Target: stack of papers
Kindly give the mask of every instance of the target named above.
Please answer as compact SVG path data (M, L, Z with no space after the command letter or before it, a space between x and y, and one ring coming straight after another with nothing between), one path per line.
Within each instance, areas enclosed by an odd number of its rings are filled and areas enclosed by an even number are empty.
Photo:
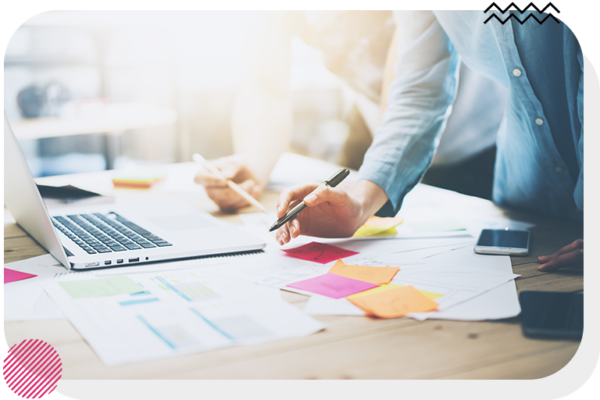
M43 284L44 289L94 350L104 364L111 366L209 350L234 345L258 343L278 339L308 335L325 328L322 324L281 299L279 291L268 288L225 279L206 274L199 270L187 270L170 273L153 273L96 277L91 279L70 275Z
M27 279L5 283L4 288L4 321L17 321L59 319L65 318L63 314L41 287L40 283L58 278L69 273L68 271L53 258L49 253L45 255L36 257L8 264L9 269L17 271L21 273L34 276Z

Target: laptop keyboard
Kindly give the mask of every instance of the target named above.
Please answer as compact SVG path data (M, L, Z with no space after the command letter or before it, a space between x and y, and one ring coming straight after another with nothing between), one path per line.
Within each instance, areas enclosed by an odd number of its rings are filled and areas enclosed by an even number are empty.
M55 227L89 254L117 252L131 250L155 248L172 246L172 244L132 222L113 212L105 214L98 213L70 215L53 217L53 223Z

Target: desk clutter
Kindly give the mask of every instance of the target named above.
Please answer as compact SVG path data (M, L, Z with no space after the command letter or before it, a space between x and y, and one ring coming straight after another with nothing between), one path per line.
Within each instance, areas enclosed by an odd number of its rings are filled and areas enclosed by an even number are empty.
M68 271L47 255L5 265L5 321L34 320L67 318L90 345L105 365L113 366L211 350L236 345L247 345L314 334L328 327L317 319L322 315L339 315L351 318L393 318L475 320L499 319L517 316L520 309L509 256L487 256L473 253L475 238L482 228L496 227L526 228L532 225L498 218L481 221L464 220L452 212L458 194L420 185L407 198L402 214L394 218L372 218L352 238L332 239L301 237L286 246L279 246L267 229L275 219L273 215L260 213L240 215L244 230L264 238L268 243L263 253L154 264L80 272ZM281 299L281 289L311 296L302 310Z

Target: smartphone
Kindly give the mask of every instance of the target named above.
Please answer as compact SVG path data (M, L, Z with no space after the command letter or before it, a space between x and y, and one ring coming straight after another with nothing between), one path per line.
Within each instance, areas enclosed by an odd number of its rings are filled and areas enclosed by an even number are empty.
M499 230L483 229L477 243L474 248L475 253L482 254L509 255L519 255L523 256L529 254L530 235L530 231L520 230L511 230L509 229Z
M524 335L529 337L540 338L571 339L580 340L583 333L583 293L577 293L551 292L537 291L522 291L519 296L522 310L522 330Z

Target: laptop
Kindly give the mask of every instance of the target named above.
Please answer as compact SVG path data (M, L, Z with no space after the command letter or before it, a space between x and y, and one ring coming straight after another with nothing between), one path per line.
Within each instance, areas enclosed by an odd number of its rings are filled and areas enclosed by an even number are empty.
M47 211L20 147L4 114L4 146L5 204L19 225L66 268L76 270L129 266L145 263L256 251L266 247L265 241L185 204L175 202L153 203L140 202L132 205L111 204L75 207L67 207Z

